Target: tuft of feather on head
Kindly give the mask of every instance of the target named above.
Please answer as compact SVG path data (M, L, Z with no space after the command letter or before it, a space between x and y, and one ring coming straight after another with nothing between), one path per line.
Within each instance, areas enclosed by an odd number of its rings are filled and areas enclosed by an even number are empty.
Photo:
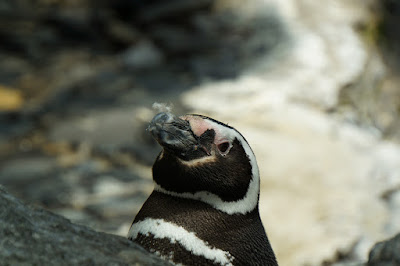
M172 104L162 103L155 102L154 104L153 102L152 108L158 112L159 113L164 112L171 113L172 111L173 106Z

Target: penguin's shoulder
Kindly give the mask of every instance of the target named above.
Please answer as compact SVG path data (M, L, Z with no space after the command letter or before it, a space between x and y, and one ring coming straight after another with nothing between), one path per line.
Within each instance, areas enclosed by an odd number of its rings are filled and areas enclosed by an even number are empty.
M130 237L146 248L157 250L163 258L173 260L168 256L172 256L175 263L180 261L186 264L191 261L196 264L202 261L207 265L231 265L248 265L249 261L253 265L265 265L265 261L274 259L274 254L266 252L271 249L263 226L259 217L259 213L257 208L246 214L228 214L215 209L204 203L195 200L172 197L155 191L150 196L136 217L130 231ZM193 245L185 245L189 241Z

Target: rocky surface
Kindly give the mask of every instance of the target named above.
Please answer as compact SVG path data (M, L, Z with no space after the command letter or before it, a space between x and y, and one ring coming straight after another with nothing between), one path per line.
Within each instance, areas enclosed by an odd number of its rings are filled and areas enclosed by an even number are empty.
M170 265L165 262L150 254L139 246L128 240L122 237L94 231L88 227L74 224L62 217L40 208L36 208L27 206L10 194L6 192L2 186L0 186L0 259L2 265Z
M372 249L369 255L368 266L391 266L400 265L400 252L399 254L400 246L400 233L394 237L388 240L381 242L377 243Z
M155 102L171 102L175 114L194 112L212 116L237 128L246 136L256 153L262 176L261 209L262 217L281 265L325 265L367 262L369 250L375 242L399 233L400 201L399 93L398 5L396 1L335 0L330 2L257 0L244 1L159 1L5 1L0 4L0 173L0 184L25 201L38 204L77 223L89 226L97 230L125 236L134 216L152 189L150 166L160 149L145 131L148 122L155 113L150 106Z

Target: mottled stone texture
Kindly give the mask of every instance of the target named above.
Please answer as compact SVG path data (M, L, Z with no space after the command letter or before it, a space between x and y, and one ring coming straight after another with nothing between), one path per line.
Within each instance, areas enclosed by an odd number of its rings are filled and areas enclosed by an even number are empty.
M31 207L24 204L16 198L7 192L0 185L0 260L2 265L167 265L166 263L149 254L140 247L126 239L122 237L94 231L85 226L73 224L68 220L43 209Z
M400 234L398 234L392 238L388 240L377 243L372 249L369 255L369 260L367 266L393 266L400 265Z

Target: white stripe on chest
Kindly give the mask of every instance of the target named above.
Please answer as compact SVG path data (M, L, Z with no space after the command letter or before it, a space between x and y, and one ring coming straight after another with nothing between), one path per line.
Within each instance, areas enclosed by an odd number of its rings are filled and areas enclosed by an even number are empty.
M135 240L139 234L147 236L151 234L157 239L162 239L164 238L169 239L171 244L179 243L182 246L188 251L197 256L201 256L214 262L221 265L232 265L233 257L229 252L210 246L208 243L197 237L195 233L187 231L184 228L173 223L167 222L162 219L147 218L144 220L133 224L129 230L128 237Z

